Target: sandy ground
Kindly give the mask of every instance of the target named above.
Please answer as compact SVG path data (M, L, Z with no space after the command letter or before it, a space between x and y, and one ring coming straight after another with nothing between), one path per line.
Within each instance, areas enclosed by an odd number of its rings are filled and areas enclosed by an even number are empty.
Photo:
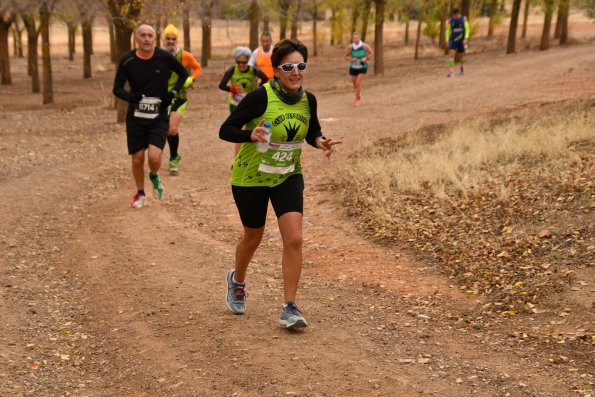
M0 219L0 396L267 396L290 395L329 396L593 396L593 346L574 336L593 325L593 284L583 289L579 300L569 292L553 297L551 311L504 320L490 328L476 329L475 309L484 303L481 297L465 295L430 264L422 264L396 248L374 245L362 237L327 184L357 147L375 139L397 135L418 127L507 112L538 112L541 105L587 98L595 94L595 52L592 44L579 44L544 52L528 51L507 57L497 50L471 51L466 75L446 79L445 58L429 54L418 63L402 57L408 48L388 52L385 76L366 76L361 108L352 108L353 95L340 50L311 59L306 85L317 97L324 135L346 140L329 162L316 150L305 149L304 269L298 301L311 325L305 332L288 333L276 325L282 302L279 232L271 213L265 237L248 273L248 314L232 316L224 305L225 279L241 229L228 182L233 145L218 140L218 127L227 115L226 95L216 87L229 58L214 58L192 91L188 115L181 127L182 172L176 178L163 173L166 196L161 202L150 198L140 211L127 208L133 189L123 127L115 124L115 113L108 109L114 72L102 53L94 56L94 78L84 82L80 77L80 53L76 65L59 56L54 62L56 103L43 108L39 95L30 95L23 59L13 61L14 85L1 88L0 103ZM571 305L573 314L560 319L557 305Z

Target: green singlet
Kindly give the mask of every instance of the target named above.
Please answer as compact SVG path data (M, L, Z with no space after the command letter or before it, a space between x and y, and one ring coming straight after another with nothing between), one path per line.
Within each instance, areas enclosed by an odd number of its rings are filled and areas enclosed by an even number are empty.
M241 72L236 64L231 79L231 85L241 85L244 89L244 94L230 95L229 98L229 102L234 105L237 106L246 94L257 88L257 77L252 66L249 66L246 72Z
M274 92L268 83L263 85L267 92L268 103L265 113L257 119L253 119L249 124L256 124L263 119L271 123L271 134L269 148L266 153L257 152L257 142L243 143L232 167L231 184L235 186L243 186L247 187L256 186L274 187L284 182L289 176L303 173L300 161L301 145L304 141L309 128L310 118L310 110L306 93L295 105L289 105L283 102Z

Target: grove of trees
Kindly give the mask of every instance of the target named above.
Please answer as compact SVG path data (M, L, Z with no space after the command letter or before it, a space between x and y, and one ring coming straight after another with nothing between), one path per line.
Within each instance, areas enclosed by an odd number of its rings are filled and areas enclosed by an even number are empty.
M595 18L595 0L467 0L456 3L452 0L164 0L158 1L136 0L0 0L0 76L2 85L12 85L9 40L11 34L14 56L24 57L23 47L26 42L27 71L30 77L32 94L41 92L44 104L53 102L50 23L64 23L68 33L68 57L73 62L75 58L77 33L80 28L83 55L82 78L92 78L93 26L99 19L108 26L110 45L110 58L115 64L123 53L133 48L133 30L140 21L152 24L156 29L159 41L162 28L171 21L181 27L184 49L190 50L195 38L190 36L190 21L200 21L202 34L200 40L200 62L206 68L212 55L212 21L216 18L246 20L246 42L252 49L258 46L259 33L275 24L274 38L298 38L301 25L311 23L312 38L311 55L316 56L320 45L319 28L321 23L330 28L329 45L344 45L354 31L359 31L364 42L372 27L375 54L374 73L382 75L384 71L384 25L386 21L398 21L404 25L404 45L410 45L410 22L416 21L414 58L419 58L421 36L426 35L434 45L445 48L444 32L451 8L457 5L470 20L473 34L477 34L477 25L473 20L480 15L489 18L486 40L492 39L496 28L504 18L510 16L506 53L515 53L521 10L523 13L521 39L526 39L529 12L538 8L543 15L543 26L539 48L546 51L554 38L561 44L567 43L569 30L568 21L571 7L581 6L589 17ZM124 104L119 104L118 119L123 120L125 109ZM40 65L39 47L41 48L41 69Z

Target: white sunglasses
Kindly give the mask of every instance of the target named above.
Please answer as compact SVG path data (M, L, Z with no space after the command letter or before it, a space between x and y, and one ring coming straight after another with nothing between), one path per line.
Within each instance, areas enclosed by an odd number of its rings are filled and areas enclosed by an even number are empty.
M304 72L307 68L307 63L303 62L299 62L301 63L286 63L279 66L277 68L282 70L284 72L288 73L292 72L296 69L296 67L299 72Z

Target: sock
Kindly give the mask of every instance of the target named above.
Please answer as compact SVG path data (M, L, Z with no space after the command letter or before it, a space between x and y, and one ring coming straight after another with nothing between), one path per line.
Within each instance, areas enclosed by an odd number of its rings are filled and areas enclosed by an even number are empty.
M238 282L235 278L235 273L234 276L232 278L232 282L235 284L241 285L245 285L245 283L243 282Z
M149 177L151 180L155 180L157 178L157 174L153 174L151 170L149 173Z
M168 134L167 139L170 149L170 160L172 160L176 159L178 155L179 139L179 135L177 134L175 135L169 135Z
M145 192L144 189L138 189L138 194L145 196Z

